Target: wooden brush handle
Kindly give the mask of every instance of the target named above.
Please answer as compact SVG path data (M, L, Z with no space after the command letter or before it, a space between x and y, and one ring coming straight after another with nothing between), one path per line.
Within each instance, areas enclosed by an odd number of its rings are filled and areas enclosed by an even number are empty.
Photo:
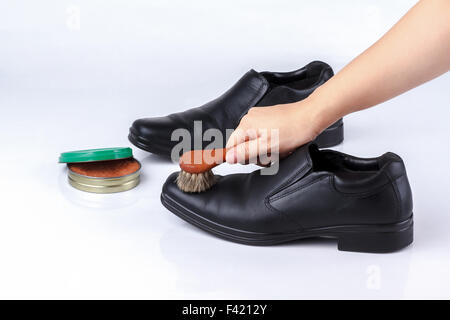
M223 149L196 150L195 150L184 153L181 157L179 163L182 170L189 173L194 173L196 174L205 172L210 170L216 166L226 161L226 155L227 149Z

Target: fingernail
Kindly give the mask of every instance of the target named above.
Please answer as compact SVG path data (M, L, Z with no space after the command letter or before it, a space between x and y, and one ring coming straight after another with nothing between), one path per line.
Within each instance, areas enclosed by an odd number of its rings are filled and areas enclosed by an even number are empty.
M232 164L236 163L236 153L234 149L230 150L229 150L226 155L226 162Z

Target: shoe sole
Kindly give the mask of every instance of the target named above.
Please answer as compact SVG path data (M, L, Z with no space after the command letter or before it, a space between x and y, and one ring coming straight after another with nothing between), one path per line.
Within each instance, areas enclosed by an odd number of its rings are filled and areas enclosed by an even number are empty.
M314 228L294 233L284 234L271 234L250 232L236 229L221 225L206 219L187 208L179 204L166 194L161 193L161 203L170 211L180 218L199 228L223 239L242 244L260 246L265 246L274 245L307 238L324 237L336 238L338 250L345 251L375 253L388 253L397 251L410 245L413 241L413 217L401 222L393 224L363 225L348 225Z
M320 148L327 148L332 147L338 145L343 142L344 138L344 129L343 122L341 119L339 122L323 131L314 141L318 146ZM157 143L148 140L143 137L138 135L133 132L131 127L128 138L131 143L137 147L145 151L155 154L167 157L170 157L171 153L171 148L160 147Z

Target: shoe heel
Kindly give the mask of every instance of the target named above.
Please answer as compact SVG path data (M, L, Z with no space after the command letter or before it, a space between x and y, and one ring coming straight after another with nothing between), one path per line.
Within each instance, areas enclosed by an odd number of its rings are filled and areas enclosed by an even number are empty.
M335 127L331 127L323 131L314 141L318 146L320 148L326 148L335 146L343 142L344 138L344 131L343 122L341 121L339 125Z
M413 224L411 223L408 227L400 231L388 232L356 232L338 236L338 250L343 251L363 252L372 253L387 253L399 250L407 246L413 242Z

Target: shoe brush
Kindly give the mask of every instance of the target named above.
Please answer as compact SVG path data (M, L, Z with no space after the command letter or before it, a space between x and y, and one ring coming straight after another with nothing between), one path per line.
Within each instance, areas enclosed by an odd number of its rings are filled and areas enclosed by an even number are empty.
M216 178L212 171L213 168L222 163L225 162L226 153L226 149L208 149L206 150L195 150L184 153L181 157L179 162L181 170L176 180L178 188L184 192L191 193L198 193L203 192L211 188L216 182Z

